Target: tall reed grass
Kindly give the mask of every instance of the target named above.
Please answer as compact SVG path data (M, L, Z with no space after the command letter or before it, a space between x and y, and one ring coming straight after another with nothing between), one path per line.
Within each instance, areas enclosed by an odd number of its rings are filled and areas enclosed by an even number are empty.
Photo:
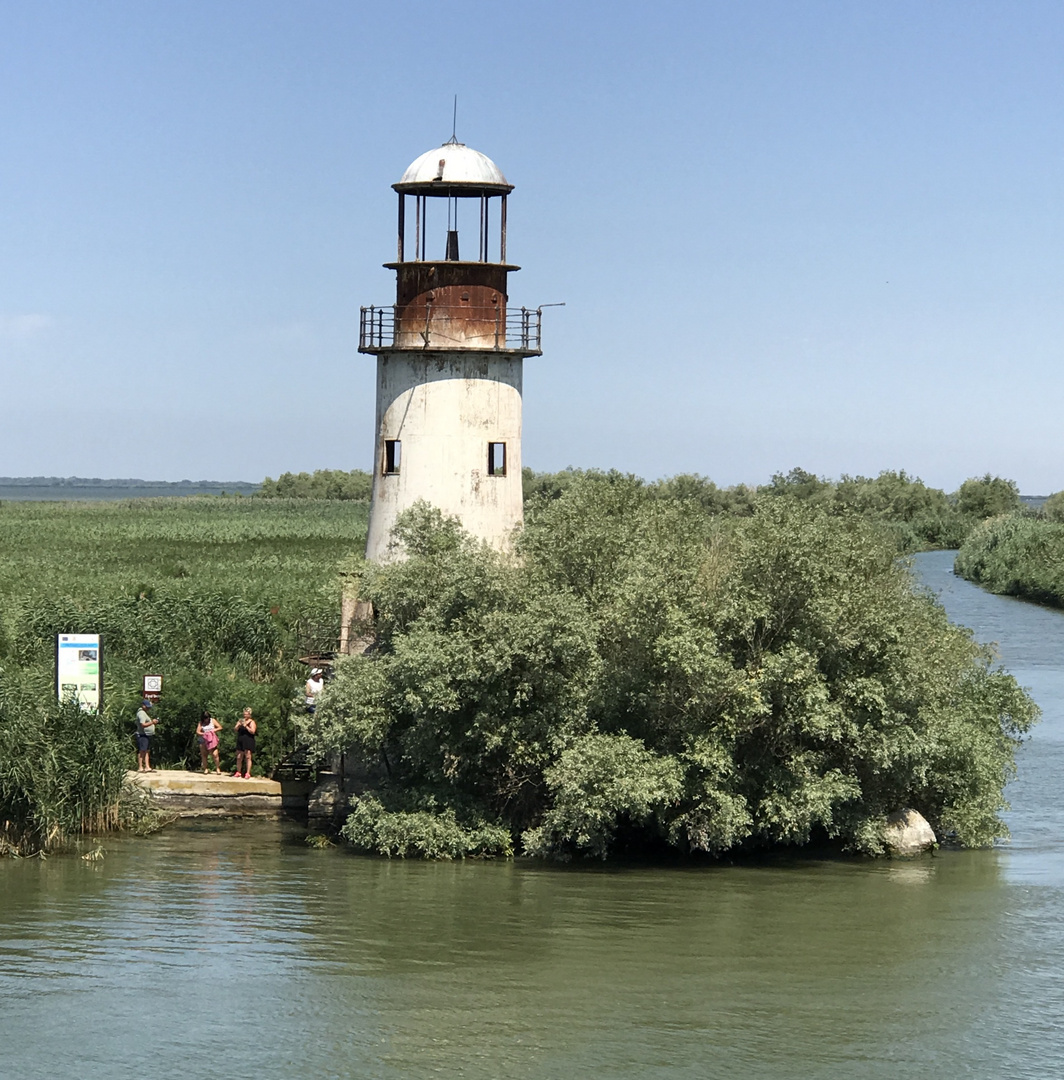
M22 678L0 668L0 853L23 854L59 847L81 833L105 831L119 826L123 814L122 797L126 768L126 745L108 718L88 713L71 703L58 703L37 677Z

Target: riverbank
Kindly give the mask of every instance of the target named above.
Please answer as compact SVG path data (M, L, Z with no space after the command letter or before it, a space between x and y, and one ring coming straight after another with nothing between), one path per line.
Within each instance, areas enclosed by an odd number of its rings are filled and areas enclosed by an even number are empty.
M991 592L1057 608L1064 608L1064 523L1014 514L993 518L977 526L966 539L956 555L955 570L964 578Z

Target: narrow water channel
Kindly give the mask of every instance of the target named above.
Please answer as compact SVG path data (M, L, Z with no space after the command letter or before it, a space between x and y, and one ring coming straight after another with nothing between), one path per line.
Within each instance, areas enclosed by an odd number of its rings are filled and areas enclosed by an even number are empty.
M1012 845L990 851L952 852L910 863L800 860L693 869L555 868L528 863L442 864L390 862L306 849L298 829L275 823L184 824L147 839L110 840L102 863L66 858L0 864L0 1076L27 1078L389 1078L725 1078L1042 1078L1064 1072L1064 929L1064 855L1060 791L1064 752L1064 615L982 593L951 575L949 552L919 556L917 569L955 618L999 645L1001 658L1044 707L1044 720L1020 754L1020 777L1010 788Z

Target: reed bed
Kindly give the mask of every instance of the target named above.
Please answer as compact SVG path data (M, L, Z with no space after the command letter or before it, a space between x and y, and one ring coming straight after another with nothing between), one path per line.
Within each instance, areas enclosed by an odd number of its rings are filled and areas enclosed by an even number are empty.
M292 713L305 672L299 661L298 624L339 617L338 563L363 547L368 507L360 503L277 499L206 498L143 499L101 503L0 503L0 739L0 853L22 854L59 847L83 833L150 825L143 808L122 788L126 769L134 764L133 721L144 673L164 674L159 731L153 745L153 764L185 766L199 762L194 729L201 710L211 711L223 724L221 753L232 755L233 722L247 704L261 723L255 772L268 772L293 745ZM104 714L93 716L55 701L52 668L56 633L100 632L105 650Z

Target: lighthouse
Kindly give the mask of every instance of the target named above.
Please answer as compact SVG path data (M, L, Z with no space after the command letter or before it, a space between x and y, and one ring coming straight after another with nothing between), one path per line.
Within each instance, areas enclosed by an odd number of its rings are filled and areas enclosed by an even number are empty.
M520 268L507 263L507 197L513 189L493 160L453 139L417 158L393 187L398 196L397 261L383 265L397 274L394 305L362 307L359 352L376 356L377 370L373 485L366 558L379 563L397 557L390 540L398 515L421 499L459 520L466 531L497 549L505 549L523 518L521 459L523 360L540 352L541 310L508 306L508 274Z

